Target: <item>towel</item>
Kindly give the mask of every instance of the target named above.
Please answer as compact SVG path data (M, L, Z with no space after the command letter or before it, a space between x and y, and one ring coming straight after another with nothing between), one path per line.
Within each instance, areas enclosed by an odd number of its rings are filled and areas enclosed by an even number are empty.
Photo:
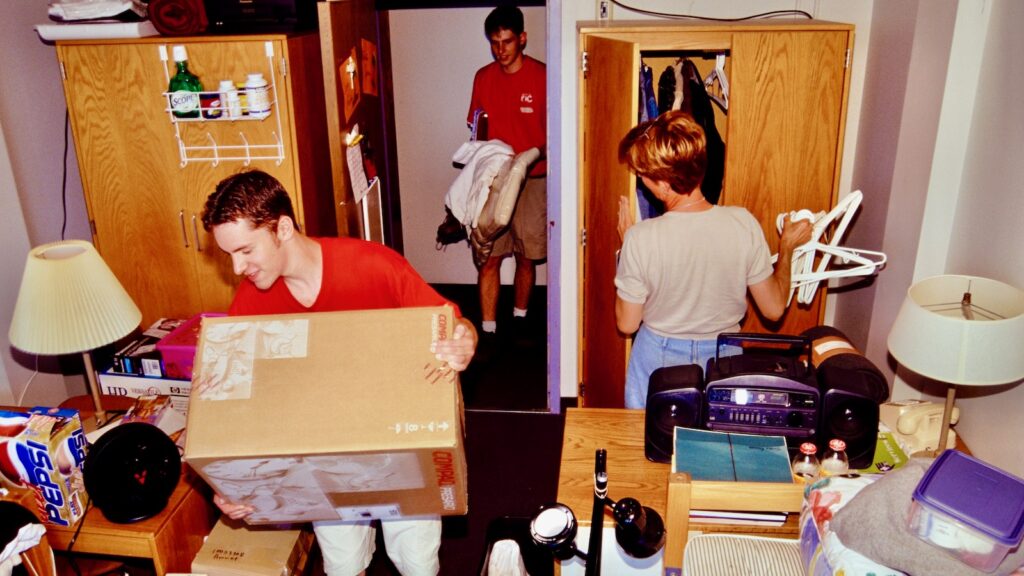
M482 209L487 199L491 185L502 166L512 161L513 153L511 147L499 140L473 141L464 143L453 156L453 162L465 166L450 187L445 199L445 204L463 225L475 228Z
M200 34L207 30L208 22L203 0L151 0L149 4L149 16L153 24L162 35L177 36Z

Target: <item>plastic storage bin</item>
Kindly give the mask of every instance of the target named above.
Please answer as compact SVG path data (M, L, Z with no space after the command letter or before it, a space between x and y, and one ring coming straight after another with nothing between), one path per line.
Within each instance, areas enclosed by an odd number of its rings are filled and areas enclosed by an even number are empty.
M163 361L164 371L167 378L191 380L196 349L203 318L224 316L224 313L201 313L191 318L158 342L156 347L160 352Z
M948 552L966 564L982 571L991 572L997 568L1008 552L1020 545L1024 531L1024 481L995 467L955 450L945 450L935 461L925 474L915 490L908 521L910 531L922 539Z

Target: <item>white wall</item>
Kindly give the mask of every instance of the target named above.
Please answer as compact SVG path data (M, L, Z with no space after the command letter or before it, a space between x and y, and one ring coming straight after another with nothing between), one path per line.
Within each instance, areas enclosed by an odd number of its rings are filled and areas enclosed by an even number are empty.
M0 257L4 271L0 285L0 355L4 369L0 375L0 403L15 401L25 392L24 404L53 405L84 390L84 382L79 376L66 381L55 358L38 358L41 373L34 378L28 391L23 391L36 366L36 358L13 352L8 344L7 335L28 247L60 239L66 206L67 220L65 238L89 239L88 225L73 147L68 160L68 189L65 197L61 191L65 117L64 97L54 48L43 43L33 29L34 24L47 22L47 0L20 0L5 3L0 21L0 67L5 79L0 85L0 132L6 144L0 155L0 211L4 216L0 236L4 248Z
M477 274L468 245L462 242L437 252L434 241L436 230L444 216L444 196L459 171L452 166L452 155L469 137L466 121L474 74L478 69L493 60L482 25L491 8L398 9L389 12L395 100L395 115L404 247L405 256L429 283L477 284ZM528 40L525 54L546 62L546 24L544 7L524 7L523 11ZM506 258L502 271L503 283L511 283L513 261ZM538 267L538 284L546 284L546 264Z
M954 48L954 54L974 60L973 64L955 59L949 84L968 93L950 107L950 115L958 118L965 126L952 131L951 138L961 138L962 166L952 184L959 192L947 215L935 219L936 229L952 221L945 231L945 253L935 254L943 273L959 273L989 277L1024 289L1024 164L1021 153L1024 148L1024 110L1020 96L1024 91L1024 41L1019 30L1024 21L1024 4L1015 0L992 0L988 2L962 2ZM991 389L959 387L957 404L961 410L961 419L956 429L979 457L1019 476L1024 476L1024 443L1020 442L1021 426L1020 408L1024 403L1024 385L1019 384ZM972 78L972 66L978 70ZM923 237L922 246L930 241ZM945 170L936 176L945 177Z

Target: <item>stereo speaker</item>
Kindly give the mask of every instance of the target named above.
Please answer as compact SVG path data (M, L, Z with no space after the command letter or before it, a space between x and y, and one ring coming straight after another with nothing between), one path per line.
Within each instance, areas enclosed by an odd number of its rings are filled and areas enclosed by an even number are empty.
M872 362L865 357L853 346L842 332L830 326L818 326L807 330L802 335L812 340L812 363L815 367L821 395L821 413L818 434L819 454L823 452L831 438L839 438L845 442L851 469L865 468L872 464L876 446L879 421L879 405L889 397L889 387L885 377Z
M650 377L645 416L645 454L648 460L656 462L670 462L673 452L673 444L674 430L675 426L694 428L702 428L701 409L703 401L703 370L698 364L657 368Z

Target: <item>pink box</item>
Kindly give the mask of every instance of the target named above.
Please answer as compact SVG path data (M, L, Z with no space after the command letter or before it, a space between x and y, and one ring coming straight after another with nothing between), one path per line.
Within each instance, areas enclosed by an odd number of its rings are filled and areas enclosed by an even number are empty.
M156 347L160 352L163 361L164 373L167 378L191 380L198 339L204 317L220 317L226 315L222 313L200 313L190 319L158 342Z

